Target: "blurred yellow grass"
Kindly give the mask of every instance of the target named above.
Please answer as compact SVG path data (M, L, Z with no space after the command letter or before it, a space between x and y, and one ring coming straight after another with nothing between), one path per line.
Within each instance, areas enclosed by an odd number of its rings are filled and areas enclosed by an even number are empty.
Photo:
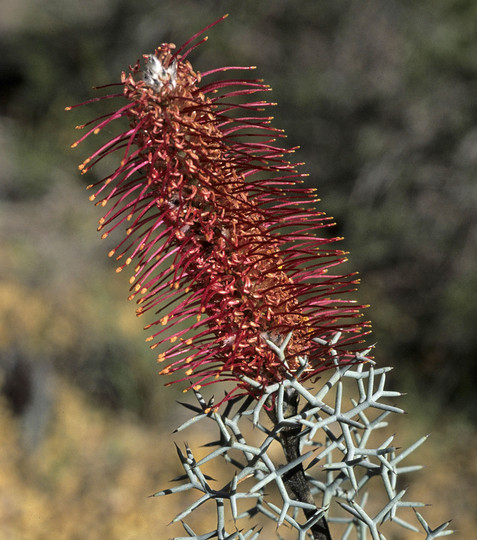
M30 456L22 449L19 425L2 403L0 410L0 508L1 538L24 540L49 538L68 539L162 538L169 533L165 527L177 510L170 505L175 502L171 498L151 499L146 497L166 484L178 471L172 443L168 436L137 424L132 418L114 417L112 413L93 409L77 391L60 380L51 429L43 445Z

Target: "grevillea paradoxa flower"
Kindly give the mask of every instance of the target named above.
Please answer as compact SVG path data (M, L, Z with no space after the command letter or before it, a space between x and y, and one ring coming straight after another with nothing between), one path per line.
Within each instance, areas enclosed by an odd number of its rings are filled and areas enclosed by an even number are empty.
M84 173L106 156L116 153L120 161L116 171L91 187L96 205L111 206L98 225L104 237L120 226L126 226L125 238L109 253L122 263L117 270L132 266L130 299L136 299L138 316L150 310L157 315L145 328L151 331L152 348L159 347L158 361L164 363L163 374L181 373L173 382L189 380L195 388L219 380L234 380L237 388L253 391L240 377L246 376L266 385L277 382L306 364L301 381L333 365L326 343L338 330L343 333L339 345L333 345L341 363L353 361L367 326L359 323L360 307L339 296L354 290L357 281L354 275L339 275L333 270L345 260L345 252L334 248L337 239L316 234L331 224L331 218L316 210L314 189L301 186L303 176L287 158L295 149L285 149L276 143L284 134L270 125L270 117L261 112L272 104L254 97L271 89L260 80L237 78L217 79L217 74L233 71L243 72L254 68L225 67L200 74L194 71L186 56L201 42L198 38L209 26L176 50L174 44L164 44L121 76L122 91L90 101L118 99L123 101L115 111L87 124L89 130L73 146L121 119L127 119L128 127L106 142L79 167ZM280 345L288 338L286 366L266 341Z

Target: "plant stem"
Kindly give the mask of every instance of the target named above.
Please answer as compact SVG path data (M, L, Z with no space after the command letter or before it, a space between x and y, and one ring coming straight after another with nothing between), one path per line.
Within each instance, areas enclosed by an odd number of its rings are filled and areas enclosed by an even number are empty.
M283 475L283 479L288 491L292 493L299 501L314 505L316 506L308 484L302 464L301 463ZM279 437L287 462L289 463L297 459L300 455L300 439L299 435L302 429L301 425L282 428L279 433ZM322 516L311 528L314 540L332 540L326 519ZM299 397L296 391L292 390L285 394L286 409L284 413L285 418L293 416L297 414ZM307 519L312 518L315 513L314 510L304 509L304 513ZM273 409L269 414L273 421L276 423L278 417Z

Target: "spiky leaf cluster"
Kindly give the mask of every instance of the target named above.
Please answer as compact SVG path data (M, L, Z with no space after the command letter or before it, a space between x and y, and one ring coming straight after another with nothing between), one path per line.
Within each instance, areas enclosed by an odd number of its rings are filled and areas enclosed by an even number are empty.
M385 389L386 375L391 368L376 368L364 354L357 354L356 365L340 366L336 357L334 372L313 389L306 388L299 380L299 373L288 376L286 380L262 389L262 398L258 401L250 397L234 398L218 411L214 406L213 399L207 400L196 390L197 405L182 404L195 414L175 431L180 432L198 423L211 422L217 428L217 439L205 445L212 450L199 460L188 445L176 448L185 474L175 479L179 485L157 492L154 497L191 490L199 494L198 499L173 518L173 522L182 521L190 536L184 538L207 539L258 538L260 531L252 522L259 515L276 523L277 527L286 527L295 530L297 539L313 538L312 527L321 517L343 530L342 540L350 538L384 540L382 526L389 521L415 532L424 531L428 540L450 534L445 523L433 531L416 510L425 504L407 499L405 489L400 488L399 478L422 467L403 463L428 437L422 437L406 449L398 449L394 444L394 437L381 434L388 424L386 418L390 415L404 412L389 401L401 394ZM204 534L197 534L183 521L194 511L211 500L216 504L217 524L215 529ZM273 443L283 444L283 432L290 429L298 429L300 455L289 463L277 464ZM314 505L298 500L288 491L290 471L303 466L314 500ZM226 462L230 477L218 487L203 469L224 470L217 460ZM289 416L289 397L299 397L300 406L295 415ZM405 519L405 509L414 509L418 518L417 526ZM285 347L279 348L271 344L281 361L285 361ZM338 332L328 344L333 354L340 337ZM376 510L376 493L380 493L380 507ZM306 370L306 360L301 368ZM352 400L345 395L355 395ZM261 433L259 443L256 434Z

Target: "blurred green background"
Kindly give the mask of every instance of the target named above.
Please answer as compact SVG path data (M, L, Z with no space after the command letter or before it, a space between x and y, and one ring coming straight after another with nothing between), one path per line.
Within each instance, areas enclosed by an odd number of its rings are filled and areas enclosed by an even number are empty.
M102 104L65 113L63 108L95 96L91 86L117 81L122 70L166 40L178 44L226 12L228 19L207 33L211 38L189 57L195 69L203 71L223 65L257 65L257 74L273 87L275 125L286 130L290 146L301 145L298 155L323 201L320 208L336 218L335 234L346 237L341 247L351 252L350 269L359 271L363 282L356 299L370 306L378 362L395 367L391 385L408 393L404 406L411 414L398 427L410 441L429 431L434 433L419 459L431 466L412 482L422 482L421 499L436 504L435 520L454 517L459 538L471 538L476 529L477 485L476 435L477 305L477 5L473 0L370 1L276 0L271 1L147 0L140 2L120 0L0 0L0 382L3 388L0 421L0 525L0 538L159 538L175 533L164 527L173 516L168 501L145 500L145 496L164 485L164 459L172 459L168 433L177 425L173 403L180 390L165 389L132 306L127 302L128 276L114 274L115 265L106 255L115 240L100 241L95 229L100 213L89 201L85 186L95 181L94 173L81 177L76 166L93 149L91 140L72 151L70 144L79 136L74 127L101 113Z

